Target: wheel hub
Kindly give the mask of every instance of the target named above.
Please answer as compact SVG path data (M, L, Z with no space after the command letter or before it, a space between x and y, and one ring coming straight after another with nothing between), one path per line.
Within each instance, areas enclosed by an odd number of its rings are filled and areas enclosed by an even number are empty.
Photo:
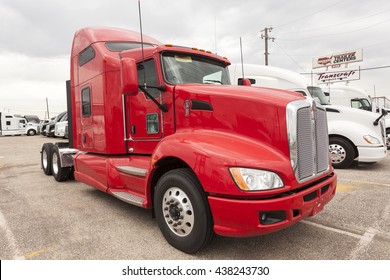
M175 221L179 220L181 211L180 210L176 205L171 204L169 207L169 214L171 218Z
M187 194L179 188L173 187L168 189L163 196L163 200L162 207L163 213L166 223L172 232L179 236L183 237L189 235L193 229L194 223L194 217L193 208L190 200Z
M330 145L329 146L329 150L332 163L339 163L345 160L346 156L346 152L344 148L341 146L337 144L332 144Z

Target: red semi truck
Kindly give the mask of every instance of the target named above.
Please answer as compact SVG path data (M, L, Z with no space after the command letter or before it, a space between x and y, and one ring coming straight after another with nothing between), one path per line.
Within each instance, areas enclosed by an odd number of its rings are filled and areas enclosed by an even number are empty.
M298 94L280 90L230 85L227 59L199 49L165 45L144 35L141 48L141 34L127 30L108 28L84 28L75 34L71 56L71 78L67 83L69 123L69 143L44 144L41 151L41 164L45 174L54 176L57 181L63 181L74 175L75 179L136 206L152 209L162 233L172 246L187 253L195 253L207 244L214 234L233 237L246 237L271 233L287 227L306 217L317 214L335 196L336 178L329 160L327 123L325 110Z

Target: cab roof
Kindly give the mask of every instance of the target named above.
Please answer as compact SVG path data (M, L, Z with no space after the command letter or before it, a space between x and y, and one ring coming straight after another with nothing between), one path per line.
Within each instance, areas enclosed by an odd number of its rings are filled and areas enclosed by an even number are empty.
M107 27L86 27L76 32L74 36L72 48L72 56L79 53L93 43L98 42L115 42L113 41L122 42L136 42L141 43L141 37L140 33L133 31L124 29ZM151 37L143 34L143 42L147 44L157 45L161 45L162 43Z

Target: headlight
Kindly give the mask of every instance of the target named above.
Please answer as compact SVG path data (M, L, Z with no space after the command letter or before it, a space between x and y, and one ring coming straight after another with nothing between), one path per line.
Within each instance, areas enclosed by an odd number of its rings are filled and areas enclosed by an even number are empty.
M380 142L377 138L370 135L366 135L362 137L366 140L364 141L368 142L370 144L380 144Z
M262 170L253 169L245 168L230 168L229 170L237 186L242 190L248 191L265 190L269 190L274 189L281 188L285 185L282 180L276 173L268 171Z

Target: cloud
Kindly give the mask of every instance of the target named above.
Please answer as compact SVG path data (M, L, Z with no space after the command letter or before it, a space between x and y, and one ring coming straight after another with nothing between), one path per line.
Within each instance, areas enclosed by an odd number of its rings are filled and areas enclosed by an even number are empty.
M264 40L260 39L261 31L266 27L274 27L269 36L275 37L275 42L269 42L270 65L286 68L298 72L310 71L312 57L359 48L364 48L364 61L353 66L365 68L387 65L390 57L390 41L385 35L390 29L390 3L384 0L360 1L348 0L316 1L296 0L292 1L276 0L249 0L245 1L225 0L180 0L141 0L144 33L153 37L162 42L210 50L228 58L235 63L240 62L240 37L242 38L245 63L264 64ZM41 110L42 99L48 97L57 111L63 110L62 105L65 99L65 91L64 81L69 78L69 58L73 35L79 29L86 26L109 26L139 30L139 21L137 0L122 0L100 1L93 0L77 1L73 0L63 1L36 0L32 1L16 0L2 0L0 4L0 57L0 110L5 106L15 108L19 105L21 109L32 107L36 98L37 110ZM361 87L371 94L375 85L377 94L390 96L387 84L390 69L386 69L362 72L362 79L354 84Z

